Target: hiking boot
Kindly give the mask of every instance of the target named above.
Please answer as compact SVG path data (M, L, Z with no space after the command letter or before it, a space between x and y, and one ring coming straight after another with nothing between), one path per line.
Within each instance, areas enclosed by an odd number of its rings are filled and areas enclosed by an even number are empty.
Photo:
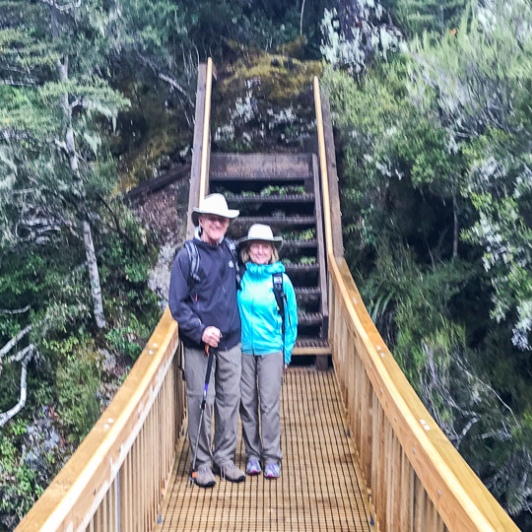
M202 465L197 471L194 478L197 485L201 487L206 488L211 487L215 485L216 481L210 466L208 465Z
M260 464L258 460L254 458L252 458L248 460L246 467L246 474L250 475L251 476L260 474L262 470Z
M231 461L217 467L217 472L220 476L222 478L231 482L241 482L245 480L245 473L240 469L236 467L234 463Z
M264 477L270 479L275 479L280 477L281 475L281 465L278 463L276 463L271 462L266 464L264 473Z

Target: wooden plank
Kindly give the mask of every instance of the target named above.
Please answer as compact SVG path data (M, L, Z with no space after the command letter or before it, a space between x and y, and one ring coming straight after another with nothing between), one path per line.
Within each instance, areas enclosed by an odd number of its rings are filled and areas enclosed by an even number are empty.
M317 252L317 256L319 268L319 287L320 291L323 296L320 300L320 312L322 317L321 336L322 340L328 338L328 302L325 296L328 292L327 287L326 259L323 226L323 217L321 204L320 181L318 162L316 155L313 153L312 160L314 194L316 199L315 204L316 230L316 235L318 243ZM316 358L317 369L324 370L328 369L328 357L323 355Z
M203 63L198 66L198 74L196 95L195 114L193 145L191 167L191 173L189 195L186 238L191 239L194 233L194 226L190 217L193 207L198 207L199 197L200 178L201 166L201 160L203 145L203 126L205 110L206 79L207 75L207 65Z
M329 189L330 213L332 227L333 249L335 257L343 257L344 252L342 230L341 210L339 196L338 179L336 161L335 148L331 114L329 100L326 91L322 89L320 92L323 125Z
M312 177L312 154L247 154L225 153L212 153L210 160L210 181L229 180L243 180L247 179L258 180L304 180Z

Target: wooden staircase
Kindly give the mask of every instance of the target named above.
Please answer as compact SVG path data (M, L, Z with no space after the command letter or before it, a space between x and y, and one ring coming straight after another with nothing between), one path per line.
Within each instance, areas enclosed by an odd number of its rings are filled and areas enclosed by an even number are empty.
M330 352L327 339L328 323L326 260L322 219L320 185L317 155L310 153L284 154L224 154L210 153L210 192L220 192L225 195L230 207L240 209L240 216L231 223L228 235L235 240L245 236L252 223L263 223L271 226L274 234L282 236L284 240L280 253L281 259L294 286L298 303L298 338L293 355L316 355L316 366L321 369L328 367L328 356Z

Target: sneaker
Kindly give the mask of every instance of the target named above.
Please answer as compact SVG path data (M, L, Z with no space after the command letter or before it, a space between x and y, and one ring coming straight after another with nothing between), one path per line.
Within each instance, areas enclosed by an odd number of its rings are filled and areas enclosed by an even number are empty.
M252 458L248 460L246 467L246 474L250 475L251 476L260 474L262 470L260 464L258 460L254 458Z
M201 487L206 488L211 487L215 485L216 481L210 466L208 465L204 465L199 468L194 474L193 472L193 477L197 485Z
M267 463L265 467L264 476L266 478L271 479L275 479L280 477L281 475L281 465L278 463Z
M218 473L220 477L231 482L241 482L245 480L245 473L240 469L236 467L234 463L231 461L216 468Z

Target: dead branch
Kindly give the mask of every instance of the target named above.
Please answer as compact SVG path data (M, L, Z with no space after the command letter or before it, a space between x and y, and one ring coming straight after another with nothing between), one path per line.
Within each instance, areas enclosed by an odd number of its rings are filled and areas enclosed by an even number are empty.
M21 361L22 365L20 383L20 395L18 403L7 411L0 414L0 428L4 426L7 422L20 412L25 405L27 397L27 366L36 351L34 346L32 345L25 349L26 353L25 358Z
M21 339L29 333L33 326L29 325L22 330L3 347L0 351L0 359L4 357Z
M175 79L171 78L168 76L162 73L158 73L158 77L172 86L172 87L180 92L186 98L190 105L194 105L184 88L179 85Z
M27 312L31 307L32 306L28 305L20 309L15 309L11 310L5 309L0 309L0 313L9 315L20 314Z

